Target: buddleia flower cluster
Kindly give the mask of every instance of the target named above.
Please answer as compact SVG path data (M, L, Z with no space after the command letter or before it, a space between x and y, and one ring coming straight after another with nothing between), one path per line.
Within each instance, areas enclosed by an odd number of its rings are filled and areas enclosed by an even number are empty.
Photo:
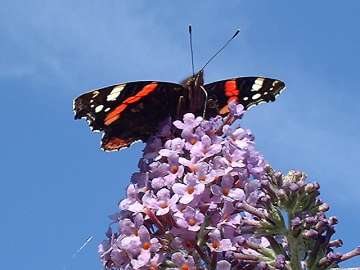
M244 112L242 106L231 103L229 107L230 112L227 117L217 117L207 120L189 113L184 115L182 121L165 122L158 134L149 140L145 148L143 157L139 163L139 172L135 173L127 190L127 196L119 204L120 211L111 216L113 222L106 234L107 238L99 245L99 251L102 262L107 269L193 270L268 269L328 269L335 266L340 262L360 254L360 247L344 254L337 253L333 250L342 245L342 240L331 240L337 221L336 217L326 217L325 213L330 207L319 199L319 183L306 183L306 176L303 172L292 171L285 175L274 171L255 148L254 137L250 130L239 127L235 128L231 124L242 117Z

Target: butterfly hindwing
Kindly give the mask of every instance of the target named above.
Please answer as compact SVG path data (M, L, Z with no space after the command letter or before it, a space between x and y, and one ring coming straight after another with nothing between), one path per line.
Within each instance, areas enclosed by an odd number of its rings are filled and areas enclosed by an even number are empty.
M211 83L204 86L208 94L208 103L207 116L213 116L219 113L223 115L228 113L227 104L231 101L235 101L243 105L245 109L249 109L251 107L261 103L274 101L277 96L284 89L285 85L282 81L269 78L259 77L240 77Z
M105 150L116 150L128 146L133 142L137 140L146 140L149 136L155 132L160 122L164 120L168 116L174 116L175 109L180 96L186 95L186 89L179 84L163 82L143 81L112 85L113 86L97 89L82 95L75 99L74 103L75 119L86 118L92 131L103 131L102 148Z

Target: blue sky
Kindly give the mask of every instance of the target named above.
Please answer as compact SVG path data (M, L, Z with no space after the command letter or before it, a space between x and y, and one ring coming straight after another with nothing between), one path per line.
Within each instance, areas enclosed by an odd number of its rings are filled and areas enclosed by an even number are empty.
M99 149L100 134L91 134L85 122L73 121L72 99L84 91L113 83L140 80L153 80L180 81L191 73L188 44L187 25L193 24L195 63L198 67L240 27L240 36L206 70L207 82L236 76L260 75L278 78L286 82L288 88L275 103L256 107L247 114L241 125L254 131L258 148L273 166L284 171L295 168L306 171L310 179L320 182L323 199L332 205L331 214L337 215L340 221L336 235L345 241L345 251L360 244L359 232L360 222L360 178L356 168L359 164L360 110L359 48L360 3L356 0L340 1L234 1L82 1L59 0L47 1L2 0L0 12L0 81L2 121L1 138L0 239L1 269L46 269L63 270L82 269L97 270L101 269L96 250L108 223L107 215L114 212L140 156L143 145L139 144L118 153L103 153ZM75 258L71 256L91 234L95 239ZM360 260L357 259L342 266L360 266Z

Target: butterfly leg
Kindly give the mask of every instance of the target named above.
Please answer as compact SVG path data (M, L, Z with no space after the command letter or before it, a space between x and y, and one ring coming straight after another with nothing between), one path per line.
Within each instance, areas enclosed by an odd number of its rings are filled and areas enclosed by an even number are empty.
M205 118L206 110L207 110L208 94L205 88L201 85L200 87L203 92L204 92L205 96L204 106L203 113L202 117Z

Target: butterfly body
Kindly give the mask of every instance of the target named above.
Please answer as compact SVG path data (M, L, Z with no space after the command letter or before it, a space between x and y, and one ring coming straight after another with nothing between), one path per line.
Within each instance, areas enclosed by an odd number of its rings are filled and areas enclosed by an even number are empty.
M274 101L276 97L285 86L282 81L260 77L242 77L220 81L204 85L203 74L202 70L196 74L185 80L180 84L166 82L148 81L141 81L118 84L94 90L77 97L74 102L75 119L86 118L92 130L104 132L101 147L107 151L114 151L128 146L132 143L139 140L145 141L157 131L159 124L169 116L174 119L181 116L187 112L191 112L197 115L203 115L207 118L220 114L225 116L228 112L227 107L228 102L233 101L243 104L245 109L263 102Z

